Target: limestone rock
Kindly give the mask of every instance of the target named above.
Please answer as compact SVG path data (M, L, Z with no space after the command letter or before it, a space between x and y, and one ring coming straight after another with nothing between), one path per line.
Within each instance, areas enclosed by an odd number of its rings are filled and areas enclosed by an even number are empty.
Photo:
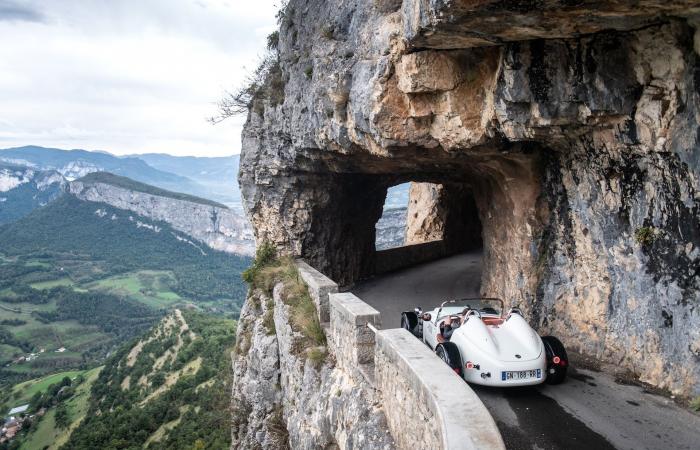
M273 292L273 300L258 291L251 294L241 314L237 336L237 351L233 357L234 374L232 400L234 422L232 449L260 448L274 450L288 448L314 450L319 448L357 450L364 449L391 450L395 448L386 424L386 419L378 405L378 394L358 373L349 373L334 366L332 353L324 362L316 363L308 359L301 335L293 331L289 323L289 308L283 301L283 285L278 283ZM262 320L269 308L273 308L274 330L267 329Z
M423 51L402 56L396 67L396 75L398 79L398 87L403 93L410 94L453 90L461 80L462 72L456 62L445 52Z
M482 292L521 306L540 333L555 333L570 347L635 371L652 384L690 395L700 392L700 360L686 339L700 327L700 121L699 56L696 50L698 5L691 1L536 2L536 8L527 2L407 0L400 2L368 0L291 0L281 24L279 58L285 76L284 103L261 100L265 107L250 112L244 129L240 177L244 201L258 240L269 240L285 252L301 257L340 283L347 284L374 273L375 229L387 188L408 181L442 184L448 194L430 209L452 213L444 222L445 236L467 236L480 226L484 249ZM322 28L333 24L332 39ZM464 238L450 237L465 246Z
M248 221L230 209L201 203L154 195L127 189L104 183L92 182L74 181L68 184L68 192L83 200L106 203L118 208L127 210L148 218L169 223L173 228L186 234L216 250L243 255L254 255L254 242Z

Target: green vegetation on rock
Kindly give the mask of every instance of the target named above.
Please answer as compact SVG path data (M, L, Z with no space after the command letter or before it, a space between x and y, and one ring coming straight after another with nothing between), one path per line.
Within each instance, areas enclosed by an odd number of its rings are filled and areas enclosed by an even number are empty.
M698 412L700 412L700 396L698 396L691 400L690 405L689 405L692 410Z
M635 230L634 237L638 244L642 246L646 246L650 245L657 239L659 232L656 228L648 226L644 226L646 227L641 227Z
M255 259L251 267L243 273L244 280L249 283L252 290L259 289L265 292L268 297L272 296L272 289L279 283L284 283L283 298L284 303L289 306L290 324L293 330L303 334L308 357L313 360L319 361L325 358L325 351L320 350L326 345L326 337L319 320L316 306L308 293L308 288L299 275L298 270L293 260L287 257L278 257L275 248L265 241L257 250ZM274 333L273 309L275 304L269 300L263 319L263 323L270 334ZM238 353L243 353L248 344L243 337L237 348ZM250 296L249 301L254 298Z

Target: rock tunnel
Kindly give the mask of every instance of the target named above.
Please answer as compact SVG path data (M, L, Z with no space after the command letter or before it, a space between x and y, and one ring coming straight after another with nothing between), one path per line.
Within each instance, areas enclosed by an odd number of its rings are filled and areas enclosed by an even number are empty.
M584 354L623 366L651 384L689 395L700 389L700 83L698 12L681 0L641 8L637 2L603 2L589 7L584 18L574 6L545 1L537 11L490 8L478 2L444 2L425 8L422 1L291 2L289 12L281 21L278 64L250 111L243 134L240 181L246 207L258 241L271 241L283 252L302 258L341 284L349 285L382 269L375 247L375 229L389 187L408 181L440 185L440 190L416 189L412 237L423 242L439 231L444 253L484 245L481 291L520 303L540 332L559 334ZM332 23L331 29L301 25ZM530 23L548 23L545 28L532 28Z
M408 261L380 261L375 246L375 225L381 216L388 188L399 183L413 182L410 194L408 213L407 245L430 243L438 244L424 250L432 254L412 256L414 263L484 247L486 264L485 279L490 278L489 270L506 271L518 264L523 257L530 258L530 244L536 231L542 228L542 218L538 212L542 182L541 151L536 146L508 145L508 149L496 148L489 152L481 151L478 155L440 154L434 149L414 149L431 156L425 164L412 164L375 163L373 173L359 172L334 173L322 181L307 182L324 186L323 204L313 204L320 210L313 213L308 236L313 242L300 241L301 248L315 248L319 235L327 240L330 251L322 254L306 253L306 258L317 259L328 275L345 285L392 269L412 264L407 252L387 256L390 260L409 257ZM333 167L339 168L343 161L333 161Z

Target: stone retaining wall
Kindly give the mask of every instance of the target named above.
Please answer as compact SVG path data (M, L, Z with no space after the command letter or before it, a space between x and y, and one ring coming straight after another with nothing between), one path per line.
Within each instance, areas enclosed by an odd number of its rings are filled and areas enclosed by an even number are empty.
M493 419L479 398L464 381L451 370L427 347L407 331L402 329L381 330L381 317L378 311L351 293L331 293L327 295L330 325L327 330L329 346L336 359L337 367L357 376L363 377L375 388L382 400L381 405L391 433L398 448L463 449L501 450L505 448L499 431ZM306 265L305 271L314 275L315 280L328 279ZM326 300L319 297L321 304Z
M330 320L329 305L329 294L338 292L338 286L335 282L312 267L302 260L297 260L296 263L299 274L308 287L308 291L316 306L319 316L320 322L325 323Z

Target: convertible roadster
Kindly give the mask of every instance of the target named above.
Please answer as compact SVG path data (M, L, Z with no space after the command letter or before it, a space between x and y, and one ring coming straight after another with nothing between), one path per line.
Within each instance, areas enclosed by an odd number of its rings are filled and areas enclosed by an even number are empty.
M472 298L446 301L432 311L424 312L420 308L402 313L401 326L419 338L459 375L471 383L493 386L523 386L543 383L558 384L565 379L569 362L564 346L555 336L540 337L529 325L518 308L512 308L504 315L504 301L494 298Z

